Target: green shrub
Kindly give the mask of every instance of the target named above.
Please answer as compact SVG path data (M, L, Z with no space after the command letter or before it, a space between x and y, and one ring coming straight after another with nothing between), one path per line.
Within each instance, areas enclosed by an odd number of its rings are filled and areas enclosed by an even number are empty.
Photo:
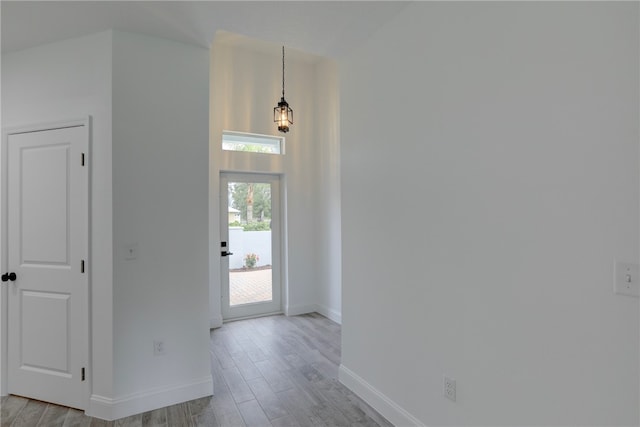
M246 231L267 231L271 229L270 225L270 221L263 221L261 222L257 222L243 225L243 230Z
M258 261L259 261L259 257L257 254L253 253L248 253L244 258L245 266L250 269L255 267Z

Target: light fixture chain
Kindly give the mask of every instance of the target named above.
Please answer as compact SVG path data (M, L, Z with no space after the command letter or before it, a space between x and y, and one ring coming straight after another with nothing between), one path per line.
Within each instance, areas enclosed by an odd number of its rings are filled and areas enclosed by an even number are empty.
M293 111L288 104L285 99L285 47L286 46L282 45L282 97L273 110L274 114L274 122L278 124L278 131L285 133L289 132L289 126L293 124Z

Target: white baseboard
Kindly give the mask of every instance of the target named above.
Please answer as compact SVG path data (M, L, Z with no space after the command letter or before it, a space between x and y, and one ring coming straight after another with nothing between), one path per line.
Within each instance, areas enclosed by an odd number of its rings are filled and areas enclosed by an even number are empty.
M189 383L157 388L114 399L96 395L92 395L90 399L89 408L86 412L86 415L105 420L110 421L168 406L203 397L210 396L213 394L213 383L212 378L209 374L208 376L195 380Z
M341 324L342 317L341 312L338 311L327 307L323 305L316 305L316 311L320 314L339 324Z
M210 318L210 329L214 329L222 327L223 323L223 319L221 315L219 315L212 318Z
M310 313L317 311L317 304L309 304L307 305L289 306L285 307L284 311L286 316L293 316Z
M330 319L339 324L341 324L341 313L336 310L331 309L323 305L317 304L307 304L309 305L287 306L285 309L285 316L293 316L310 313L316 312Z
M425 426L424 424L363 379L352 371L343 365L339 366L339 381L366 402L388 420L395 426Z

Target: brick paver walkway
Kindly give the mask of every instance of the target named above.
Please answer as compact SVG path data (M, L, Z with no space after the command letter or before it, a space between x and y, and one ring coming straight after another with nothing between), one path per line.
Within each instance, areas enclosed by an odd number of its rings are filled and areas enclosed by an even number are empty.
M230 272L230 306L249 303L269 301L272 299L272 269L268 269L249 271L234 271Z

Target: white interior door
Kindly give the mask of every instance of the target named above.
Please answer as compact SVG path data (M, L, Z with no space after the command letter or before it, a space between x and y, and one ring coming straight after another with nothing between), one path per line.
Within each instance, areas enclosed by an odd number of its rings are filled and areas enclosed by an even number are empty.
M88 169L85 165L88 146L88 133L85 125L44 131L10 134L7 138L8 197L8 270L3 276L3 286L8 286L8 392L62 405L83 409L85 398L84 386L88 347L88 281L87 277L88 229Z
M221 178L221 273L222 314L224 320L281 312L282 275L281 270L281 219L280 180L278 175L222 173Z

